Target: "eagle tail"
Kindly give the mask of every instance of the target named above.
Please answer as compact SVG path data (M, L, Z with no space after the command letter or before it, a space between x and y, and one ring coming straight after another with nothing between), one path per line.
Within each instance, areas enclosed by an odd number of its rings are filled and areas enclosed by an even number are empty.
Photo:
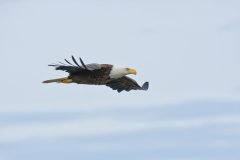
M64 78L52 79L41 82L44 83L51 83L55 82L58 83L72 83L72 79L71 79L67 77Z

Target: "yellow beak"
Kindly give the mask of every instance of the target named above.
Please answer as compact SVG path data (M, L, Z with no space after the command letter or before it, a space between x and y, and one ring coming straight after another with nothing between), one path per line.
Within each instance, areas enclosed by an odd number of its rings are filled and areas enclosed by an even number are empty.
M133 74L136 75L137 73L135 69L130 69L128 70L129 74Z

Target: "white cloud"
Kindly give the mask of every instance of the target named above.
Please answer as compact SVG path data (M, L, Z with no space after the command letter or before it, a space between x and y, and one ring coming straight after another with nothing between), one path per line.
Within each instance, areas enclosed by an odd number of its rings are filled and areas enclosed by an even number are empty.
M136 95L136 97L132 95L131 93L132 98L130 102L128 98L124 100L122 95L118 95L120 96L119 100L117 95L114 95L114 98L109 97L109 98L101 100L96 99L96 101L91 98L87 102L83 101L79 101L77 98L71 101L72 104L62 104L57 102L53 104L54 103L49 104L45 103L44 105L38 103L32 104L28 104L8 105L4 105L0 107L0 115L13 115L30 114L39 113L37 114L46 113L52 113L68 111L70 112L74 111L93 112L112 109L123 108L142 108L152 106L157 106L161 107L168 106L174 106L185 103L196 101L196 102L205 100L209 101L239 103L240 103L240 94L228 95L215 95L214 93L206 95L200 95L202 94L194 95L186 95L176 96L170 97L169 95L157 97L151 94L146 96L151 97L145 100L145 102L139 101L141 98Z
M113 134L120 133L118 134L125 133L134 132L144 130L160 129L165 130L171 129L175 130L182 129L188 129L220 125L230 125L228 124L236 125L240 125L240 115L224 115L222 116L218 116L204 117L185 119L166 120L150 121L140 121L134 122L129 120L117 119L107 118L109 117L102 118L102 117L89 120L76 120L60 122L28 123L30 124L16 124L5 126L1 126L0 139L0 143L12 143L25 140L49 138L53 139L56 138L66 137L73 136L84 136L82 137L91 136L95 136Z

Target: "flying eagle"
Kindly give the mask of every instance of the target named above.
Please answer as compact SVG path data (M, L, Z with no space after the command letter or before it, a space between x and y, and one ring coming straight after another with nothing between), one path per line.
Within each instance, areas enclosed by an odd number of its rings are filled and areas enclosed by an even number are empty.
M101 64L93 63L85 65L81 58L79 58L81 65L78 64L76 59L72 56L72 59L73 63L70 63L66 58L65 61L67 65L61 62L58 63L60 64L52 64L48 66L54 66L56 70L60 70L65 71L69 73L69 77L54 79L43 81L43 83L51 83L53 82L69 84L70 83L84 84L93 85L105 85L119 92L122 92L123 90L127 91L134 90L148 90L149 84L150 83L146 82L141 86L134 80L125 75L132 74L136 75L137 74L136 70L129 68L119 68L114 66L110 64Z

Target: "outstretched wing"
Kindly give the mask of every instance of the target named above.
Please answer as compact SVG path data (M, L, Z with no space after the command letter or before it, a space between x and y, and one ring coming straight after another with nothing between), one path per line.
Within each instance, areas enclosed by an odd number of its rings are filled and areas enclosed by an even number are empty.
M135 90L148 90L149 84L149 82L146 82L142 85L144 86L141 86L134 80L126 76L121 77L123 78L116 79L111 81L106 84L106 86L108 86L114 90L118 90L116 91L121 92L124 90L126 91Z
M71 74L79 73L84 72L91 72L95 70L101 69L103 65L95 63L85 65L81 58L79 58L79 60L81 64L81 65L78 64L76 59L72 56L72 61L73 61L72 63L66 59L64 59L65 61L65 63L59 62L59 64L52 64L48 66L51 66L56 67L56 70L62 70L67 72ZM66 63L68 64L65 64Z

